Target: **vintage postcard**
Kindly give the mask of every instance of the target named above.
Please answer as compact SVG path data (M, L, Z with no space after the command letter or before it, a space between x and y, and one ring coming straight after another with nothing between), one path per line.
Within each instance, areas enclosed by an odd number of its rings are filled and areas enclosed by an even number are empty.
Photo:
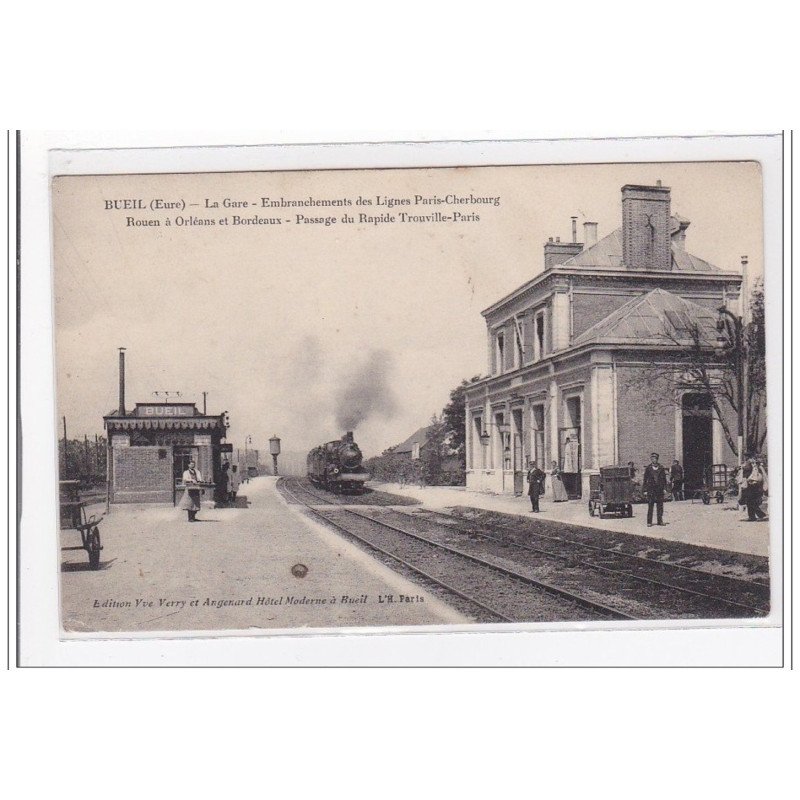
M63 636L380 629L490 630L516 627L741 626L776 624L780 531L773 526L780 462L774 458L767 388L781 362L770 358L769 316L780 291L780 273L766 269L763 168L757 160L665 159L660 160L365 168L186 170L53 171L51 190L57 432L59 505L60 625Z

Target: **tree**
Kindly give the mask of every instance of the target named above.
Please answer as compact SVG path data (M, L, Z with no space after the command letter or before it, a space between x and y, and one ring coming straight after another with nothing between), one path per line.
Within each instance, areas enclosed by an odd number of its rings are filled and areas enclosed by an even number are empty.
M61 480L71 479L80 480L85 483L96 484L103 482L106 477L106 466L107 442L105 436L98 436L94 440L84 439L68 439L66 445L63 438L58 439L59 461L59 476Z
M668 357L642 372L640 378L644 386L653 387L663 380L678 388L695 387L710 398L714 418L719 421L725 438L732 452L738 455L738 431L730 421L731 415L735 420L739 415L738 378L739 364L743 362L745 376L744 409L746 428L744 432L744 452L762 453L766 438L766 358L763 285L759 282L752 291L750 305L751 317L743 329L741 347L737 345L736 336L719 334L715 327L709 323L668 314L661 337L671 347ZM667 397L657 392L651 392L651 405L657 406L666 402L679 402L680 393L676 392ZM724 413L726 408L732 411L732 415Z
M481 375L476 375L469 379L465 379L455 388L450 393L450 401L443 410L441 418L444 423L448 443L453 455L457 456L461 462L465 465L466 429L466 415L465 392L467 387L481 379Z
M766 406L766 338L763 283L759 281L752 292L750 305L751 319L745 331L747 374L745 402L747 425L746 436L747 448L750 452L762 453L765 445L767 433Z
M436 485L440 483L442 472L442 466L445 456L445 452L447 445L447 427L443 416L438 416L434 413L431 418L430 425L426 432L426 441L420 452L420 459L421 475L427 485Z

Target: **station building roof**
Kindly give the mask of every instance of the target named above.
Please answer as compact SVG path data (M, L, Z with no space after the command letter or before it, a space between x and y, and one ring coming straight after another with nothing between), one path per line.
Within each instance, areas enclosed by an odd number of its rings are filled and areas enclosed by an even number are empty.
M210 415L200 413L194 403L137 403L133 409L122 414L116 408L104 416L105 425L124 430L171 429L213 429L223 426L223 415Z
M599 269L608 269L625 270L623 263L623 250L622 229L618 228L591 246L565 261L560 265L566 267L581 267ZM721 272L720 268L688 252L675 241L671 241L672 272L709 273L716 273ZM674 214L671 219L675 231L688 227L688 221Z
M201 416L189 418L161 418L149 419L130 416L122 417L107 414L104 418L106 425L121 429L141 430L150 429L211 429L223 427L221 416Z
M659 288L634 298L578 336L574 342L574 347L590 343L684 345L694 342L693 330L696 325L702 343L712 344L716 342L716 314L712 310Z

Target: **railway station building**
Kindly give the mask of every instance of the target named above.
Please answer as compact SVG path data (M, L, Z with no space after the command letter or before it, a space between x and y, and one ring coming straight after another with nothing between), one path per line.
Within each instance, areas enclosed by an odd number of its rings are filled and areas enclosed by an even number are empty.
M108 443L108 487L110 503L174 503L176 487L190 460L194 460L205 482L213 482L229 449L223 442L227 431L225 414L211 415L199 412L195 403L137 403L132 411L126 412L124 404L104 417Z
M640 471L655 450L667 466L676 458L683 465L687 491L700 486L705 469L713 464L738 463L712 410L710 397L687 378L684 345L691 325L696 324L703 336L715 341L718 310L723 305L738 313L741 301L742 273L723 270L692 254L685 248L690 221L671 212L670 189L659 184L651 186L629 185L621 187L621 227L598 239L597 223L583 223L583 242L577 241L576 217L572 221L572 241L549 240L544 246L544 270L482 312L487 325L488 376L466 388L466 460L468 488L499 493L523 493L526 467L531 459L547 472L557 462L570 498L589 497L589 475L599 473L599 467L633 462ZM735 415L731 412L730 427L735 430Z

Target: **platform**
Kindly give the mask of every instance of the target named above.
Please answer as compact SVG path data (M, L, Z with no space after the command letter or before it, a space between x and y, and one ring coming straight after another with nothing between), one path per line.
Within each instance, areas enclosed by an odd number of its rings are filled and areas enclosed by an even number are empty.
M61 552L62 621L67 632L219 631L224 630L267 632L271 629L456 624L470 621L423 589L401 577L334 532L287 505L275 489L275 478L259 477L241 485L236 508L212 509L204 505L195 524L188 523L185 512L167 505L115 505L101 524L102 550L100 570L90 571L85 553L72 551ZM74 544L75 531L61 531L62 547ZM394 603L378 602L391 594ZM415 600L397 603L400 595Z
M769 556L769 522L748 522L746 509L736 507L735 497L722 504L685 501L664 503L664 527L646 525L647 504L634 504L634 518L607 517L603 519L588 515L588 501L578 500L555 503L545 497L540 498L540 515L530 513L530 502L527 496L500 495L467 490L463 487L401 485L397 484L371 484L374 488L418 499L425 507L435 510L458 506L466 506L510 514L519 514L529 518L539 517L592 528L698 545L765 557ZM761 507L768 512L768 504L766 500Z

